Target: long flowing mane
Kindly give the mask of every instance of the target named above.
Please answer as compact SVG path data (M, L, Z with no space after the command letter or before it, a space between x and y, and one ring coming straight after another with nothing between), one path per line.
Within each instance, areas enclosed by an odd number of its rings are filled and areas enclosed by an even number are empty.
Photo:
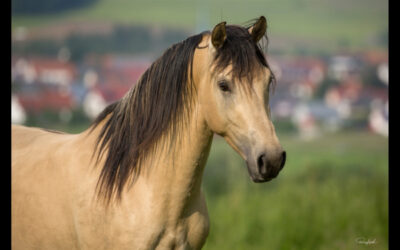
M137 83L122 99L110 105L97 117L92 126L92 130L103 121L105 122L97 139L97 161L105 153L105 161L97 185L98 194L109 201L114 197L120 199L122 191L128 180L133 183L142 170L142 162L153 150L162 136L168 136L169 147L174 147L174 139L179 137L183 127L188 122L194 88L192 76L192 65L194 52L206 32L204 32L188 38L183 41L172 46L146 70ZM260 45L251 40L250 35L246 28L229 24L226 28L227 36L225 44L218 50L214 59L214 70L220 70L232 63L234 77L251 77L253 68L261 66L268 67L263 51Z

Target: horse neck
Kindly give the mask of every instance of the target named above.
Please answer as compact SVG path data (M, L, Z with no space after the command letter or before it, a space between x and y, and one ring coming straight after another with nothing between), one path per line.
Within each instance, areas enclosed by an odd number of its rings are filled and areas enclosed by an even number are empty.
M190 121L181 132L180 136L172 150L167 149L171 146L167 143L162 151L149 158L148 166L144 166L150 171L144 173L147 184L151 186L154 191L153 195L160 206L166 206L165 209L169 210L171 218L181 215L185 208L196 202L200 194L203 171L207 160L212 141L213 134L208 128L197 109L198 105L195 105Z
M135 201L132 197L142 197L147 195L161 207L164 209L171 210L176 216L170 215L171 218L181 215L185 208L200 198L200 193L203 170L206 163L211 145L213 133L208 127L202 114L201 107L198 102L197 97L195 97L189 111L190 116L187 121L179 132L178 138L173 142L168 142L168 136L161 137L156 144L155 150L148 154L146 158L140 163L142 171L132 186L127 187L122 199ZM199 83L206 72L204 72L207 68L203 65L208 54L203 50L196 50L193 63L194 71L194 82ZM86 145L91 144L93 149L97 143L97 138L104 125L110 117L109 115L102 121L89 133L90 129L83 133ZM97 168L100 170L104 160L102 156ZM206 43L207 39L204 37L202 43Z
M122 199L129 204L132 197L137 196L147 195L152 198L159 208L164 210L168 210L170 218L176 218L182 215L183 211L199 198L204 167L206 163L211 146L213 134L209 129L200 113L199 105L193 104L189 121L180 132L179 138L171 144L162 137L158 143L160 146L142 162L142 172L132 186L128 185ZM83 143L93 150L97 143L97 138L104 125L110 117L108 116L93 130L90 128L82 133L80 137ZM104 162L104 153L93 173L98 177L100 173L101 167ZM90 163L94 163L95 156ZM143 190L150 193L143 194ZM90 154L86 154L88 158Z

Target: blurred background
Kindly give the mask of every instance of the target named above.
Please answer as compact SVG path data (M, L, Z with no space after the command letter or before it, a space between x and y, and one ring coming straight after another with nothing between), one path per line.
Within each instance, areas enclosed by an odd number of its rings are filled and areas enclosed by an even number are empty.
M191 0L35 0L12 0L12 123L61 130L73 133L82 132L106 105L121 98L136 82L139 77L166 48L190 36L212 28L222 20L232 24L247 24L249 20L263 15L267 18L269 42L267 57L271 67L277 77L277 86L270 100L273 121L282 144L288 154L287 164L276 180L262 184L251 183L244 162L219 136L215 137L205 172L203 189L206 195L211 223L210 232L204 249L364 249L368 247L375 249L388 249L388 2L383 0L230 0Z

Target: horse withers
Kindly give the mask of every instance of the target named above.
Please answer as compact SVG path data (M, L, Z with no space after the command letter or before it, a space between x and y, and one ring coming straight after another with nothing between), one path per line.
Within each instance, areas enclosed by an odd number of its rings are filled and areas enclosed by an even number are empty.
M275 133L274 127L270 119L269 100L270 87L274 84L274 78L259 42L265 36L267 24L265 17L260 17L252 26L244 27L220 23L211 31L192 36L166 50L162 56L153 63L123 98L107 107L87 130L79 134L54 133L43 129L12 125L12 249L200 249L207 238L209 227L209 220L205 200L201 190L202 176L211 145L214 132L222 136L246 161L249 174L253 182L264 182L276 177L284 165L286 156Z

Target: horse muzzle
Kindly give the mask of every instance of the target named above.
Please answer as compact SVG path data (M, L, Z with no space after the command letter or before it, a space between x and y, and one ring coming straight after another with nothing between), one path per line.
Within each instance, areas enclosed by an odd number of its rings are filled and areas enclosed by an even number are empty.
M286 151L281 151L279 152L271 153L263 152L259 153L257 157L255 157L251 160L247 160L246 162L249 174L252 180L257 183L267 182L278 176L279 172L281 171L285 164L286 160Z

